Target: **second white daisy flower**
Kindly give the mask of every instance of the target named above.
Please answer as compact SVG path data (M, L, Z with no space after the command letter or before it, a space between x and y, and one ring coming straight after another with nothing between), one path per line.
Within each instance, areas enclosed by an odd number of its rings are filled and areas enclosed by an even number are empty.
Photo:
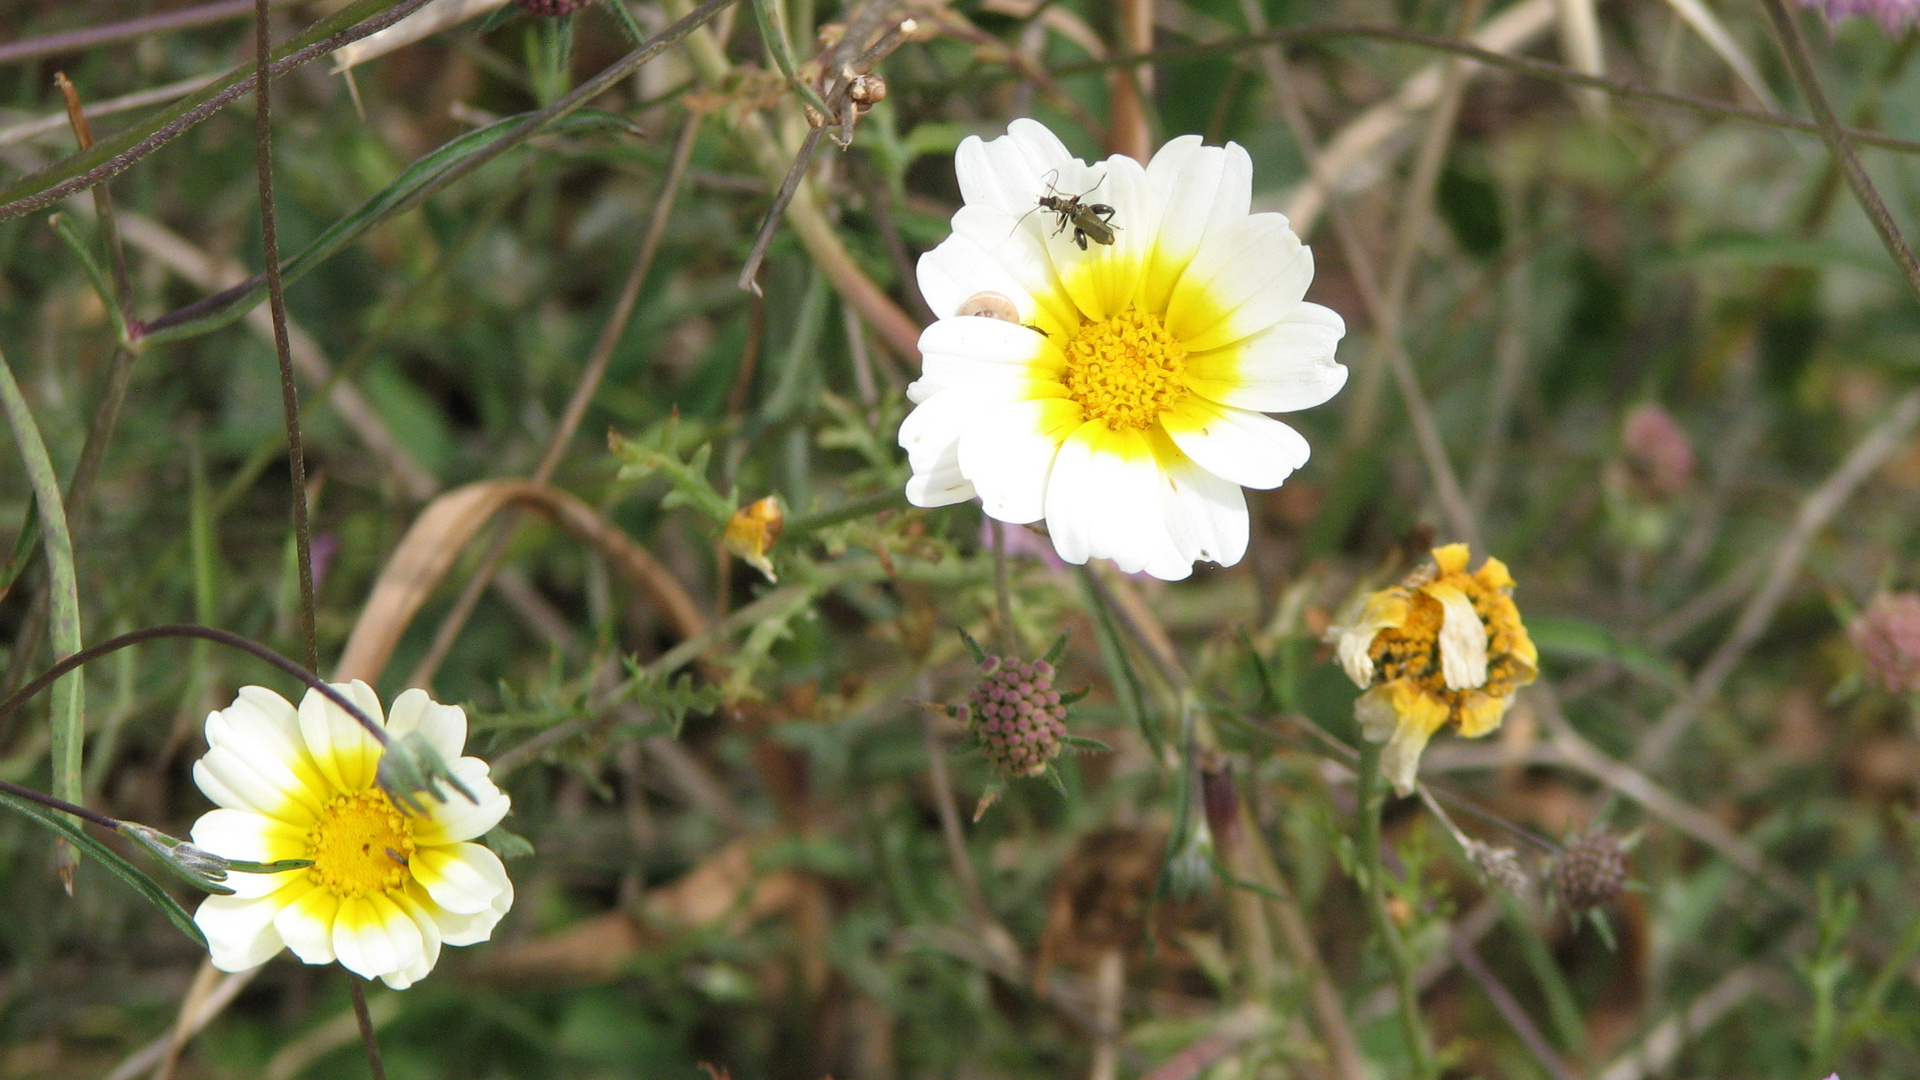
M418 688L402 692L385 718L374 690L357 681L335 687L395 737L422 733L476 799L454 794L444 803L427 800L428 814L410 817L395 806L375 783L382 747L348 712L311 689L297 709L271 689L244 687L232 705L209 715L205 728L209 751L193 768L195 782L218 807L199 818L191 833L194 845L226 858L258 861L313 860L305 870L265 875L233 873L225 881L235 895L208 897L194 916L209 942L213 964L224 971L248 970L288 948L309 965L337 962L360 976L403 989L430 972L443 946L484 942L513 902L514 891L500 858L475 840L497 825L508 811L511 800L490 781L485 761L461 755L468 729L462 708L435 703Z
M922 334L923 374L907 391L916 406L899 432L914 472L906 493L917 506L939 506L979 497L987 515L1011 523L1045 522L1059 556L1076 565L1096 556L1167 580L1185 578L1199 559L1231 566L1244 555L1250 526L1242 488L1275 488L1310 456L1305 438L1267 414L1321 405L1344 385L1348 371L1333 358L1345 326L1339 314L1303 299L1314 272L1311 255L1279 213L1251 213L1251 161L1241 146L1205 147L1197 135L1174 139L1144 165L1118 154L1092 166L1073 157L1047 127L1022 118L1001 139L963 141L955 157L963 201L949 238L921 258L917 277L938 320ZM1037 202L1050 193L1112 208L1112 243L1076 243L1074 226Z

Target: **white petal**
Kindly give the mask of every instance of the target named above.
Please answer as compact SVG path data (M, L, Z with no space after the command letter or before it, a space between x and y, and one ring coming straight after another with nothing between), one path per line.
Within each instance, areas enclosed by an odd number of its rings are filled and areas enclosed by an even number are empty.
M1299 305L1314 274L1311 252L1301 244L1282 215L1267 213L1249 215L1244 224L1207 237L1168 298L1165 321L1168 330L1192 352L1202 352L1230 345L1277 323Z
M1414 790L1421 756L1433 733L1417 725L1402 724L1396 728L1382 749L1381 760L1381 774L1390 781L1397 794L1404 797Z
M274 899L246 898L238 896L210 896L201 903L193 919L208 940L211 962L221 970L231 972L248 970L265 962L280 951L284 944L274 928L274 918L280 906Z
M219 806L270 816L296 824L306 824L314 820L314 811L305 804L312 795L297 786L283 786L284 777L268 777L255 767L255 763L224 745L211 748L194 766L194 776L201 789ZM258 763L271 770L274 763L268 760Z
M380 745L353 716L316 690L310 689L299 706L299 719L304 742L316 766L339 790L350 792L364 790L373 784L381 750ZM349 685L331 684L377 723L383 722L383 715L377 695L363 681L355 680Z
M487 910L471 915L457 914L427 903L427 893L416 884L411 888L418 889L413 895L432 916L446 944L456 946L472 945L487 940L500 920L511 907L514 900L512 882L508 879L504 890L496 896Z
M1220 349L1187 356L1186 379L1191 390L1215 402L1260 412L1288 412L1313 407L1330 399L1346 384L1348 369L1335 361L1335 350L1346 328L1340 315L1318 304L1301 303L1275 324L1249 338Z
M418 848L410 858L410 867L414 878L425 890L439 908L455 914L473 914L490 909L495 898L510 886L504 865L492 851L479 844L460 843L450 845Z
M914 385L927 384L942 391L956 390L983 397L999 397L1007 400L1061 393L1058 380L1065 367L1065 355L1047 336L1025 326L995 319L969 316L939 320L923 330L919 343L923 356L922 376ZM923 389L918 392L922 401L934 396Z
M343 967L368 979L406 970L418 964L424 953L424 938L412 919L391 900L381 894L375 893L360 897L343 899L334 922L334 951Z
M1192 563L1203 560L1226 566L1236 565L1245 555L1251 526L1242 487L1199 467L1174 447L1164 447L1158 455L1163 478L1164 516L1181 561L1187 564L1174 578L1149 567L1154 576L1171 580L1187 577Z
M1005 136L986 142L973 135L962 141L956 151L955 168L963 199L967 204L985 206L1016 215L1030 208L1047 183L1048 174L1078 163L1057 136L1039 122L1023 118L1012 121Z
M907 453L910 464L916 474L933 471L950 457L957 463L958 442L972 416L972 402L969 396L957 390L947 390L919 403L902 423L897 436L898 445Z
M262 862L305 857L305 832L301 827L248 811L220 808L202 815L193 826L190 837L195 846L224 858ZM274 893L302 874L297 872L278 874L252 874L233 872L223 883L245 897L259 897Z
M440 931L429 912L403 891L389 894L394 903L412 920L422 937L423 949L419 961L408 968L382 976L382 981L395 990L406 989L430 973L439 958L442 942Z
M210 749L208 758L228 763L236 763L255 779L230 783L264 784L280 793L284 802L295 804L305 812L287 809L289 820L310 821L320 812L330 794L328 782L315 766L302 744L287 740L286 733L257 710L237 701L234 707L209 715L206 727Z
M1091 183L1061 190L1064 195L1079 195L1083 203L1111 206L1112 244L1089 243L1083 252L1073 240L1074 227L1060 228L1058 217L1044 211L1034 217L1044 231L1048 251L1062 288L1088 320L1103 320L1136 306L1142 278L1155 245L1158 215L1143 166L1130 157L1115 155L1089 168Z
M510 810L511 798L499 790L489 778L489 766L479 758L463 757L449 763L450 772L467 786L477 801L471 802L457 791L442 789L448 797L444 803L426 799L430 811L425 819L415 819L415 838L424 846L466 841L479 837L497 825Z
M1287 425L1262 414L1218 405L1189 395L1161 416L1161 425L1176 444L1203 469L1242 486L1263 489L1276 487L1307 461L1311 450L1303 437Z
M962 435L959 446L959 467L981 496L984 512L999 520L1020 525L1037 521L1045 514L1045 494L1055 455L1064 439L1084 421L1083 409L1072 401L1059 397L1007 403L986 413Z
M1439 634L1442 674L1449 690L1463 690L1484 686L1487 679L1487 631L1467 596L1459 589L1436 583L1425 590L1443 605L1443 621Z
M305 963L314 965L332 963L337 959L334 947L334 929L341 904L340 898L328 889L309 883L309 888L292 899L275 917L276 929L291 951Z
M1011 300L1024 292L1032 301L1032 308L1021 307L1022 321L1034 323L1052 334L1066 333L1078 325L1081 315L1071 300L1061 292L1049 234L1058 217L1040 209L1036 198L1046 191L1045 185L1036 185L1026 207L1037 213L1008 213L993 207L973 204L963 206L952 218L952 235L991 261L992 269L980 268L977 288L969 288L966 295L985 289L1003 292L995 283L1009 283L1017 291L1005 293ZM1077 252L1069 239L1063 238L1067 246L1063 258ZM956 253L956 271L958 259L969 257L962 251Z
M463 709L458 706L441 704L433 701L424 689L414 688L405 691L396 698L387 716L386 727L391 736L399 737L417 730L422 731L436 751L449 762L461 757L467 733L467 719Z
M1023 323L1034 321L1039 307L1026 285L1003 267L995 257L992 246L982 246L971 231L955 231L945 240L921 256L917 265L917 276L924 299L939 319L956 317L964 303L976 293L987 291L999 293L1013 302Z
M1202 147L1199 135L1185 135L1170 141L1156 152L1146 171L1149 187L1158 210L1157 228L1150 267L1142 289L1141 304L1150 310L1163 310L1167 297L1206 237L1241 224L1250 214L1252 169L1250 157L1243 148L1231 142L1224 147Z
M1046 521L1058 553L1067 562L1081 564L1091 557L1111 558L1124 572L1137 573L1163 558L1172 541L1167 530L1160 493L1160 473L1145 435L1139 432L1113 433L1102 421L1088 421L1067 438L1055 460L1046 495Z

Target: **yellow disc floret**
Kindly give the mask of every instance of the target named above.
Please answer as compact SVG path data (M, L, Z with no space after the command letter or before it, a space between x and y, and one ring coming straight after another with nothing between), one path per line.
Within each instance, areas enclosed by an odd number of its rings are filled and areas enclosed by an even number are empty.
M357 897L404 887L409 877L408 861L416 849L411 823L378 788L338 796L329 801L307 835L308 857L314 861L308 875L317 884L342 897Z
M1166 329L1158 315L1135 308L1103 320L1084 323L1068 347L1064 383L1070 398L1083 407L1088 418L1104 421L1113 431L1143 430L1154 424L1162 414L1189 393L1185 380L1186 350Z

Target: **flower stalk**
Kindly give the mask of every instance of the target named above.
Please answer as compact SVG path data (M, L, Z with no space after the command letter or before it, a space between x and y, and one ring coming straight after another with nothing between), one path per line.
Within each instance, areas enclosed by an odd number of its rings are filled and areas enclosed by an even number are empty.
M1381 744L1362 740L1357 771L1358 785L1357 859L1358 882L1365 895L1367 910L1392 969L1402 1033L1411 1066L1411 1080L1428 1080L1437 1074L1430 1037L1419 1009L1415 967L1409 947L1388 910L1385 871L1382 859L1381 822L1386 790L1381 781Z

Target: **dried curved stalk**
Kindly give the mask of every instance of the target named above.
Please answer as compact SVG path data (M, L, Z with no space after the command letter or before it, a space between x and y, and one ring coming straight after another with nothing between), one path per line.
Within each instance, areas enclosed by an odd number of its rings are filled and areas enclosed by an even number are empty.
M580 499L551 487L520 480L492 480L467 485L438 497L423 510L386 564L348 640L334 677L341 681L357 678L372 682L382 674L407 626L471 541L501 511L514 505L539 511L608 558L616 568L642 589L685 639L705 631L708 621L679 581L645 549Z

